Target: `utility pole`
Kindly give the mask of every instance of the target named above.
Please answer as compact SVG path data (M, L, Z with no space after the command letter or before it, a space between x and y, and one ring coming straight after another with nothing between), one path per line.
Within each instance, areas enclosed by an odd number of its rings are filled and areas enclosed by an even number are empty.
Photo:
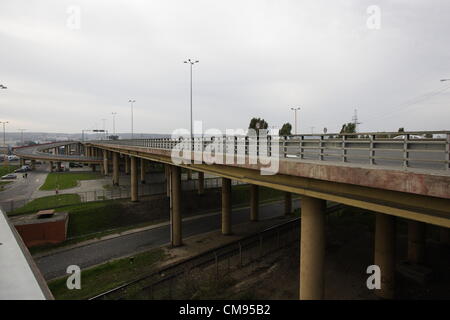
M300 107L293 107L290 109L294 111L294 129L295 127L294 133L297 134L298 134L297 129L297 111L300 110Z
M5 128L6 124L10 123L7 121L0 121L1 124L3 124L3 144L5 148L6 146L6 139Z
M195 60L189 59L183 62L187 64L190 64L190 132L192 148L194 143L193 140L193 105L192 107L193 101L192 94L193 96L193 75L192 77L193 65L200 62L198 61L200 60Z
M352 122L354 123L355 127L355 132L359 131L358 130L358 125L362 123L360 122L358 122L357 109L355 109L354 112L354 116L352 118Z
M101 119L103 123L104 138L106 139L106 120L108 119L103 119L105 118Z

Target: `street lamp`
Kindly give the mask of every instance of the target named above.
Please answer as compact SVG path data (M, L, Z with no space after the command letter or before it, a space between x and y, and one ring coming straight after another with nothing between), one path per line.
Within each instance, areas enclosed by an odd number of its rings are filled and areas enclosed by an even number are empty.
M27 130L25 129L19 129L17 130L21 132L21 145L24 146L24 141L23 132Z
M114 137L116 135L115 126L115 116L118 114L115 112L110 113L112 114L113 118L113 133Z
M5 128L6 124L10 123L7 121L0 121L0 124L4 125L3 126L3 143L6 148L6 141Z
M293 107L290 109L294 111L294 120L295 122L294 121L295 134L297 134L297 111L300 110L300 107Z
M200 60L195 60L189 59L183 62L190 65L190 132L192 147L193 145L193 115L192 100L193 102L192 95L192 90L193 84L192 77L193 65L200 62L198 61Z
M131 139L135 138L134 137L134 129L133 125L134 127L133 112L133 103L137 102L135 101L137 100L130 99L129 102L131 105Z
M103 119L105 118L101 119L103 123L104 138L106 139L106 120L108 119Z

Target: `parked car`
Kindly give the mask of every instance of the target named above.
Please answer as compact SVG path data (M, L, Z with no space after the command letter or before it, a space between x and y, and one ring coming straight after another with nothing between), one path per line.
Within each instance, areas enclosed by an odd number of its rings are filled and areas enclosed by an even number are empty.
M7 174L3 176L0 178L3 180L13 179L15 179L18 177L14 174Z
M71 162L69 165L70 168L82 168L83 166L82 164L76 163Z
M8 155L8 161L18 161L19 159L19 157L15 155Z
M415 135L409 135L409 139L424 139L424 137L423 136ZM406 138L406 135L400 135L393 138L396 139L400 139L402 140Z
M14 172L17 173L21 173L31 171L31 168L27 165L26 165L22 166L22 167L15 170Z

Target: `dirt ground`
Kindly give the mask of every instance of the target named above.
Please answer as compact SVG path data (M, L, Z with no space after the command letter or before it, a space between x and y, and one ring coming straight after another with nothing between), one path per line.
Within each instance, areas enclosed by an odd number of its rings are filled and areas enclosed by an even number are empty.
M372 290L367 289L366 284L367 276L366 267L373 264L374 236L373 232L374 214L363 214L329 217L327 225L327 236L325 278L325 299L379 299ZM285 249L277 254L232 273L229 283L233 284L226 289L226 296L230 298L247 299L298 299L299 285L299 248L298 244ZM396 299L450 299L450 246L442 244L434 238L436 229L431 226L428 233L426 261L425 266L433 272L431 278L423 284L419 284L404 277L401 272L397 272L396 291ZM397 224L397 259L398 265L402 264L406 258L407 239L405 226L406 222L399 220Z

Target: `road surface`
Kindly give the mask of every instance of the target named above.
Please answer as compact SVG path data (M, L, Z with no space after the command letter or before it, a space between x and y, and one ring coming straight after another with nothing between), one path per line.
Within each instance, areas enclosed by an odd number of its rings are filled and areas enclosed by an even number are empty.
M81 247L71 249L36 259L36 262L43 275L47 279L52 279L66 274L66 270L69 265L77 265L82 269L107 261L114 258L125 256L144 249L161 246L170 242L170 236L169 225L156 228L97 242ZM203 217L196 219L182 222L183 232L183 237L187 237L221 229L221 216L218 211L217 214ZM259 215L261 220L273 218L284 214L284 202L261 205ZM233 209L232 216L232 224L234 225L249 221L250 208ZM299 204L299 200L293 200L293 207L298 208Z

